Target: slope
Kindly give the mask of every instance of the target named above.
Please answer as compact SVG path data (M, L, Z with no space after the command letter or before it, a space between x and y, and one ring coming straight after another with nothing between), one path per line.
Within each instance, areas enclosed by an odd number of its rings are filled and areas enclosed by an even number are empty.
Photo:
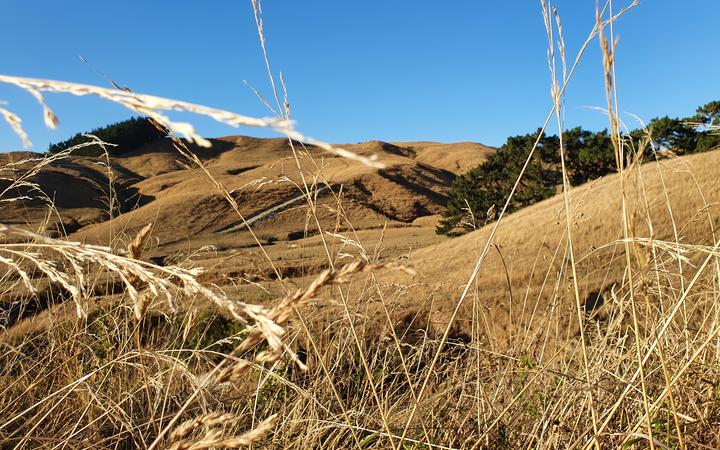
M495 149L478 143L470 142L446 143L420 141L418 142L394 142L393 144L410 150L414 155L414 159L419 162L438 168L450 171L456 174L463 174L472 168L482 164Z
M218 139L210 152L193 149L206 167L207 175L173 151L167 142L113 159L116 164L137 175L142 180L132 185L142 195L153 199L142 206L112 220L82 229L71 238L101 243L113 241L119 232L130 235L149 222L156 223L155 234L161 245L188 240L195 236L211 234L239 225L243 221L213 183L218 182L237 203L242 216L254 217L298 197L307 186L326 186L333 189L318 190L318 217L326 224L341 220L357 228L377 227L386 222L393 224L408 224L417 218L439 213L444 205L454 173L415 160L412 150L377 141L344 146L350 150L365 155L376 154L388 167L377 170L352 161L321 153L313 147L294 143L295 154L286 139L261 139L237 136ZM307 220L307 205L296 204L256 222L255 227L273 232L304 230Z
M468 332L473 326L483 328L482 332L498 342L525 334L544 323L573 323L576 309L571 274L568 267L564 199L562 194L512 214L503 219L477 278L460 310L459 325ZM632 235L647 239L633 246L633 263L641 271L672 263L677 271L678 260L665 255L661 261L654 260L651 244L660 245L665 240L671 249L675 243L712 246L717 238L720 200L720 179L717 175L720 151L646 164L626 174L626 194ZM572 213L572 232L581 302L588 313L606 303L605 308L612 308L611 288L626 283L622 235L620 175L614 175L571 189ZM475 232L416 251L411 259L418 272L417 283L400 299L406 306L417 308L422 303L432 303L447 318L457 303L494 224L489 224ZM692 260L683 265L686 277L693 274ZM565 329L558 329L558 333L578 332L570 325ZM557 316L561 320L548 322L548 316Z
M148 202L150 198L143 195L131 186L137 179L135 174L111 162L110 168L103 159L76 157L57 160L48 164L42 163L44 155L28 152L0 153L0 197L4 204L0 211L0 222L12 224L26 224L36 229L44 227L52 233L60 234L71 233L85 226L106 221L111 217L131 210Z

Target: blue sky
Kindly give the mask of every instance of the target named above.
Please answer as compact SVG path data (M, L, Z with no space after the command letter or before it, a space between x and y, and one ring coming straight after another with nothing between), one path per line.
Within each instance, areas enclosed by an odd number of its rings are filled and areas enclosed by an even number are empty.
M294 118L303 133L334 143L357 142L371 139L402 140L472 141L498 146L510 135L529 132L541 125L550 105L545 35L539 0L485 1L473 0L446 2L418 0L274 0L264 2L265 29L272 68L285 74ZM3 0L0 21L0 74L65 80L107 86L103 73L138 92L186 100L257 117L269 114L242 81L246 80L269 98L271 94L249 1L127 0L120 2L96 1ZM620 41L617 55L620 108L646 119L660 115L683 116L692 114L697 106L720 97L717 21L720 17L720 2L713 0L645 0L616 25ZM40 110L32 97L10 86L0 85L0 99L9 102L5 107L19 114L36 150L80 132L132 116L125 108L94 99L51 94L47 98L62 121L58 130L45 130ZM592 43L569 89L566 104L566 125L604 129L607 119L585 106L605 106L604 92L598 43ZM572 59L594 23L595 0L557 0L557 6L563 22L568 54ZM258 129L231 129L201 117L174 115L192 122L209 137L234 134L273 135ZM0 151L21 149L21 141L0 121Z

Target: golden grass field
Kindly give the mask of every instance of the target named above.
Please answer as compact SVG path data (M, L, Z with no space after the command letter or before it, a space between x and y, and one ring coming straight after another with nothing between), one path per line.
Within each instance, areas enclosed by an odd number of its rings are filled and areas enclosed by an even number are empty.
M719 151L687 156L666 155L640 165L641 151L622 138L614 99L613 52L604 36L615 20L605 12L589 36L600 40L606 76L609 124L620 172L577 187L566 183L556 196L508 215L500 204L496 219L457 239L434 233L454 177L481 163L495 150L477 143L386 142L334 145L305 137L291 126L287 108L275 120L252 118L179 101L71 83L0 76L0 80L35 93L54 92L99 96L150 117L173 135L122 155L95 158L72 155L73 148L54 156L22 152L0 155L0 448L206 449L211 448L494 449L534 448L712 449L720 446L720 247L717 232L720 204ZM271 127L285 137L271 139L231 136L208 140L163 115L168 110L191 111L228 124ZM547 116L562 128L562 91L572 78L552 72L554 109ZM546 4L546 24L552 48L558 25ZM262 17L253 1L262 39Z

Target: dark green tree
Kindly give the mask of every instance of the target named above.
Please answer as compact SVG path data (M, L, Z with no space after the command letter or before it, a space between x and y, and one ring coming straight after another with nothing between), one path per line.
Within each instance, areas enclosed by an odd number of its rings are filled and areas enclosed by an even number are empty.
M655 145L658 149L665 150L671 150L678 154L692 153L697 150L698 138L698 132L683 119L665 117L653 119L650 123L651 134Z
M135 117L130 119L94 129L88 133L79 133L68 140L48 146L48 152L52 154L92 140L83 134L91 134L108 143L117 145L107 147L108 152L112 155L123 154L140 146L166 136L166 132L157 128L150 119ZM99 156L103 154L103 149L98 145L92 145L73 151L75 155L90 156Z
M454 180L449 201L436 232L440 234L459 235L477 228L494 219L493 215L488 216L488 212L503 206L525 163L539 134L538 147L529 162L525 173L518 185L518 189L508 205L508 210L513 211L538 202L555 194L563 183L560 155L560 139L556 136L547 136L538 132L512 137L481 165L458 177ZM567 173L571 184L580 184L615 170L614 152L607 131L596 133L578 128L565 131L563 135Z
M702 106L697 108L696 112L695 121L701 123L705 125L720 126L720 101L712 101Z
M692 119L693 122L700 124L697 146L697 151L707 151L720 148L720 101L712 101L698 108L695 115Z
M502 208L541 130L535 133L512 137L480 166L455 179L446 209L436 230L440 234L456 235L470 231L494 219L494 215L487 212ZM655 149L670 149L679 154L691 153L720 148L720 101L713 101L698 108L694 117L684 119L665 117L653 119L648 126ZM578 127L563 132L563 145L567 174L571 185L579 185L617 170L615 152L608 131L592 132ZM562 183L562 170L559 150L560 142L559 137L542 134L538 142L538 146L508 207L512 211L542 200L554 194ZM648 132L639 128L622 137L622 141L636 151L645 150L643 157L652 156L652 147L647 144Z
M697 152L702 152L720 149L720 130L712 131L714 130L710 130L701 133L698 135L697 148Z
M610 137L607 131L593 132L578 127L564 132L564 143L566 150L566 163L569 167L571 184L576 185L584 183L589 180L598 178L616 169L615 154Z
M436 232L440 234L458 235L473 230L494 218L487 213L494 208L501 208L516 181L540 131L536 133L510 137L504 145L488 158L485 163L456 178L453 183L451 197ZM537 149L529 163L525 175L520 181L518 188L509 205L511 211L551 196L555 192L556 186L562 182L560 173L556 168L559 160L558 141L556 137L548 137L542 134Z

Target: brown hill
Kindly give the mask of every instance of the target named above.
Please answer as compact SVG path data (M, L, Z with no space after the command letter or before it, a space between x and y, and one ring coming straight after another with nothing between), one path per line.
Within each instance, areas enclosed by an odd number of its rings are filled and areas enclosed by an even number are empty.
M254 225L257 229L285 233L304 229L307 212L301 199L301 189L306 185L331 186L334 192L342 194L342 219L357 228L376 227L387 221L393 224L409 224L418 217L436 214L443 208L454 173L415 160L415 154L407 148L375 141L345 147L360 154L376 154L388 167L378 170L356 162L320 153L312 147L295 144L296 160L286 139L260 139L245 137L229 137L216 140L210 152L197 152L212 178L224 186L237 203L244 218L254 218L270 209L277 208L276 213L263 215L262 220L255 220ZM140 207L109 221L84 228L72 238L106 243L121 229L131 234L148 222L156 223L155 235L162 244L184 240L200 234L213 234L240 224L241 219L201 170L179 157L167 141L114 159L116 164L135 174L140 180L132 185L140 195L153 199ZM318 192L321 220L333 223L338 220L337 197L327 188ZM307 152L312 152L314 158L307 157ZM467 151L464 145L459 151Z
M240 136L213 139L211 149L189 146L204 168L180 155L169 140L159 140L127 153L109 158L109 167L104 158L72 156L48 162L40 154L16 153L1 155L4 181L0 185L6 201L0 213L0 222L26 224L54 235L69 234L70 240L123 247L148 223L153 223L152 238L142 257L161 263L179 261L192 252L195 263L209 269L204 280L226 284L267 281L313 274L328 264L328 257L337 259L348 253L358 253L360 247L382 249L382 257L394 257L445 238L435 235L433 226L420 226L419 218L432 217L443 209L455 173L426 163L434 145L443 150L439 160L454 152L466 154L468 145L422 143L401 145L375 141L342 146L361 155L376 155L387 167L379 170L294 142L290 145L287 139L263 139ZM117 283L99 281L94 289L97 296L115 288ZM249 222L264 248L260 249L238 212ZM310 206L302 193L308 188L314 195ZM224 195L230 196L237 206L236 211ZM332 235L316 235L319 228Z
M452 179L473 163L481 163L490 150L482 145L469 143L445 144L426 142L391 143L372 141L342 146L362 155L377 155L387 168L379 170L325 153L311 146L294 143L295 155L286 138L264 139L240 136L230 136L213 140L213 148L190 147L207 169L207 174L175 150L169 140L160 140L111 159L111 170L102 164L102 159L74 156L48 164L27 179L48 196L44 201L26 188L14 189L11 196L22 198L3 210L0 219L5 222L28 223L37 227L47 219L51 230L62 229L72 234L72 239L105 244L134 233L147 223L155 223L154 234L160 246L184 243L203 235L205 243L213 243L222 231L233 229L241 246L252 238L242 230L242 220L213 183L221 184L237 203L240 212L258 232L282 237L290 233L318 227L316 222L308 224L307 205L302 196L305 186L317 192L317 214L323 228L339 223L340 228L377 228L388 222L391 226L409 226L417 219L439 213L445 203ZM48 201L54 201L58 213L46 218ZM5 161L39 155L6 154ZM14 167L16 176L22 176L31 164ZM109 201L117 204L112 216L107 212Z
M567 265L564 195L557 196L519 211L504 218L493 241L498 245L490 248L477 279L460 311L460 322L468 330L473 317L480 318L484 334L500 339L525 336L527 330L548 322L548 315L559 315L561 324L575 321L575 301ZM717 234L720 199L720 179L717 175L720 152L711 152L645 165L627 175L626 191L631 219L630 228L634 236L648 239L633 248L633 263L644 267L653 263L651 241L698 245L714 245ZM613 284L622 285L625 265L622 245L621 196L619 175L612 175L571 190L573 242L577 266L581 300L590 309L598 292L610 304L608 292ZM418 301L431 302L448 316L458 301L494 225L490 224L470 234L420 249L413 254L412 261L418 272L418 283L403 298L408 307L417 307ZM678 262L665 254L657 264L673 264L676 271ZM685 275L692 275L693 266L685 261Z
M434 235L434 225L454 174L418 161L418 147L431 148L427 143L397 145L375 141L345 146L360 154L376 154L388 167L379 170L331 156L308 158L305 148L296 143L297 161L286 139L219 138L210 152L194 149L213 178L224 185L264 245L271 261L267 260L233 210L199 169L183 159L165 141L112 160L115 175L139 205L111 220L101 218L71 235L71 239L103 243L132 235L149 221L155 223L153 248L145 255L161 261L193 252L196 263L209 269L205 279L216 283L261 282L274 293L279 288L272 282L279 276L289 279L310 275L345 253L375 252L385 258L401 257L410 261L418 271L417 279L396 299L401 309L413 311L429 304L445 319L452 313L493 225L453 240ZM524 335L553 316L553 323L573 323L575 303L567 265L564 199L562 194L507 216L500 226L477 279L460 310L458 322L465 331L482 324L482 333L498 342ZM633 235L665 241L682 243L713 244L720 188L714 169L720 161L720 151L648 164L627 176L626 189ZM621 235L619 175L612 175L571 190L574 244L581 301L588 304L599 293L607 300L610 286L623 283ZM72 158L33 177L44 188L54 190L61 214L68 216L83 211L106 214L96 197L106 192L96 186L107 184L106 168L87 158ZM317 224L300 192L303 184L316 185L316 217L324 231L333 233L316 236ZM3 211L7 219L10 211L29 212L28 203L20 201ZM257 295L258 289L247 284L241 295ZM648 250L641 246L637 251L648 264ZM556 333L574 333L571 326ZM408 282L389 276L388 281ZM195 252L208 244L214 248ZM688 276L693 267L686 263Z
M432 142L396 142L392 144L408 149L415 155L414 159L419 162L423 163L452 172L456 174L463 174L472 168L482 164L495 150L495 148L485 146L481 144L472 142L444 143Z
M131 186L137 177L123 167L113 163L108 167L101 158L73 157L44 164L42 154L26 152L0 153L0 196L4 204L0 211L0 222L11 224L28 224L35 229L44 225L52 233L70 233L90 224L106 221L112 216L128 211L150 200L139 194L137 189ZM50 210L49 205L54 205L54 210Z

